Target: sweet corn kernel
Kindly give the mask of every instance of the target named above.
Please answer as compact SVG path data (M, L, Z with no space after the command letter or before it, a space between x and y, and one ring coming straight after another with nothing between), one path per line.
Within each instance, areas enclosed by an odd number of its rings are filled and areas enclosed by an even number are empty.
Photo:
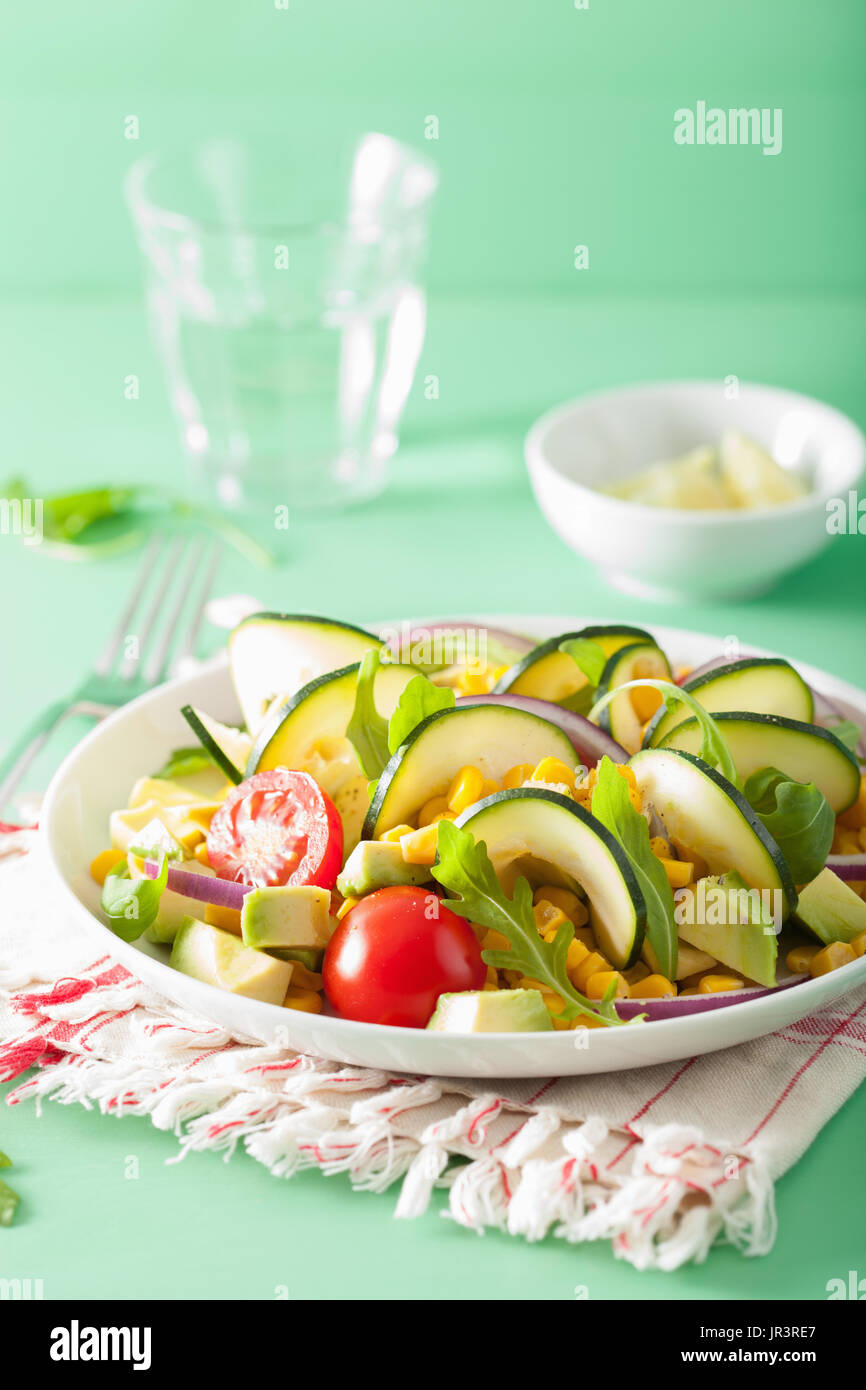
M697 988L698 993L707 994L732 991L743 988L743 981L737 977L720 974L706 974L701 979Z
M490 675L486 670L478 670L466 669L459 678L459 685L461 692L467 695L473 695L486 694L490 689L492 683Z
M405 823L394 827L380 835L379 839L385 842L399 842L405 834L412 833L413 827Z
M209 860L206 841L203 841L196 846L193 852L196 859L205 866L209 866Z
M709 874L709 867L706 862L697 852L675 837L671 837L671 842L679 859L694 864L694 879L696 880Z
M836 941L820 949L812 959L810 967L810 974L815 977L828 973L850 963L857 958L855 951L852 946L844 942Z
M560 909L575 925L582 925L588 920L588 916L586 907L577 894L567 889L550 884L537 887L532 898L535 904L545 901Z
M866 931L863 931L853 938L850 944L856 956L860 957L866 954Z
M861 848L858 831L841 827L837 821L831 846L831 854L858 854Z
M636 964L623 972L626 979L630 986L649 977L652 973L647 965L642 961L638 961Z
M661 974L648 974L644 978L629 984L629 994L632 999L651 999L675 997L677 993L676 985Z
M483 989L486 990L498 990L498 975L497 970L493 967L488 966L487 971L487 975Z
M570 1026L574 1029L585 1028L590 1029L604 1027L606 1026L602 1020L588 1015L578 1015L572 1022Z
M572 977L572 982L580 992L584 992L588 981L597 972L610 969L610 964L600 952L592 951L583 959Z
M438 821L414 831L410 830L402 836L399 840L404 861L411 864L422 865L433 865L436 859L438 836Z
M485 778L482 783L479 800L498 793L501 789L500 783L494 779L490 778Z
M586 946L577 940L573 940L569 945L566 957L566 971L570 979L590 953Z
M214 904L207 904L205 908L205 921L209 924L226 930L238 936L242 934L241 923L241 910L218 906Z
M672 848L670 843L662 836L652 836L650 839L650 848L655 857L662 859L670 859L672 856Z
M533 771L532 765L528 764L518 764L509 769L502 778L502 789L505 790L515 789L521 787L524 782L531 779Z
M679 990L679 997L695 996L700 992L698 987L694 986Z
M520 976L518 982L518 988L537 991L543 993L550 993L550 987L531 977Z
M838 816L836 824L848 828L858 830L866 826L866 776L862 776L858 797L852 806Z
M659 860L663 867L671 887L675 889L685 887L694 880L694 864L688 861L664 859Z
M430 798L422 807L418 814L418 827L422 828L429 824L449 810L448 799L443 795Z
M446 795L448 809L455 813L459 814L479 799L484 782L484 777L480 770L471 764L460 769L453 779Z
M531 775L531 780L548 783L556 783L565 784L572 791L575 785L575 777L573 769L569 768L563 761L554 757L545 757L535 768Z
M316 991L321 991L323 983L323 978L321 974L310 970L300 961L292 961L291 987Z
M641 688L630 691L631 703L635 713L641 724L646 724L656 712L662 703L662 694L656 690L651 688ZM636 672L635 679L640 678Z
M338 921L342 920L361 899L352 897L346 897L337 911L336 916Z
M615 989L614 998L628 997L630 987L621 972L609 970L601 970L592 974L587 981L585 991L586 997L593 999L602 999L611 984L615 983Z
M126 857L123 853L112 848L107 848L96 855L90 865L90 875L99 885L103 885L110 870L119 862Z
M816 944L801 944L790 949L786 956L786 964L788 969L795 973L809 973L812 961L821 948Z
M575 939L579 941L586 946L589 951L594 950L597 945L594 932L590 926L575 927Z
M533 914L538 931L543 933L551 929L555 930L569 920L561 909L546 901L540 901L533 908Z
M510 950L510 944L505 936L493 929L489 929L481 940L481 946L482 950Z
M283 1006L289 1008L317 1014L321 1012L323 1006L321 994L313 990L289 986Z
M561 1013L565 1008L565 1002L560 996L550 992L545 992L543 995L543 1002L548 1011L554 1018Z
M632 768L627 764L616 764L616 771L626 780L631 788L637 790L637 781L636 776Z

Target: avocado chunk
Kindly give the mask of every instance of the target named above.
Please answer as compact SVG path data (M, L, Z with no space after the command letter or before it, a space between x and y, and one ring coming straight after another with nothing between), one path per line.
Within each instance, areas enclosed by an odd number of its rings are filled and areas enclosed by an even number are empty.
M777 939L773 919L757 889L752 889L738 873L731 871L721 877L709 877L700 880L693 891L678 896L675 914L679 936L689 944L748 978L768 987L776 985Z
M430 866L408 864L404 859L400 843L382 841L362 841L354 847L336 883L338 891L345 897L359 897L383 887L403 885L420 885L431 880Z
M552 1031L553 1024L539 991L530 989L467 991L440 995L434 1012L427 1025L428 1030L458 1033Z
M321 950L326 946L331 933L330 890L315 886L285 885L253 889L245 895L241 911L241 934L245 945L259 950L288 949Z
M848 943L866 929L866 903L831 869L826 867L801 891L795 915L795 920L825 944L839 941Z
M279 1005L283 1003L292 976L293 966L245 945L233 934L188 916L182 923L175 938L169 964L186 975L237 995Z

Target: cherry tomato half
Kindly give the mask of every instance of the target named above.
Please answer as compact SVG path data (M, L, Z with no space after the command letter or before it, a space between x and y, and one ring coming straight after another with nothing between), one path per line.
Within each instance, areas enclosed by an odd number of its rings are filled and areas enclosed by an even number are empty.
M234 788L213 817L207 836L208 861L220 877L258 887L278 885L312 885L332 889L342 862L343 835L341 818L332 801L309 774L281 768L254 774Z
M340 922L326 950L323 968L324 987L331 1004L345 1017L366 1022L420 1028L425 1027L442 992L481 989L487 976L477 938L467 922L450 910L433 892L407 885L382 888L363 898Z

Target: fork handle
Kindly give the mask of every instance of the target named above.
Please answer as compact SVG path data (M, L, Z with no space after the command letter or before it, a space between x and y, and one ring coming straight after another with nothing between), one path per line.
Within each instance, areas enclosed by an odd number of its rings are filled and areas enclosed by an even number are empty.
M68 701L59 701L43 709L23 734L15 742L0 764L0 812L12 795L28 768L44 745L55 726L68 708Z

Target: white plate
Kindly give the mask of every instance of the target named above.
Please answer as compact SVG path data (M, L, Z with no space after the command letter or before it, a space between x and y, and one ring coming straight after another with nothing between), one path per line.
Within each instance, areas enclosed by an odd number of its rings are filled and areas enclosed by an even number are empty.
M750 1040L795 1021L866 980L866 958L807 983L707 1013L628 1027L533 1034L450 1035L361 1023L286 1009L234 996L169 969L167 948L120 941L99 918L99 890L88 874L88 862L107 843L109 812L125 804L133 781L161 766L172 748L189 742L189 731L179 711L188 702L225 721L240 719L227 667L222 661L194 675L162 686L132 702L99 725L68 756L49 785L41 822L49 865L66 891L71 915L92 934L97 950L108 952L172 1000L218 1022L235 1033L318 1054L342 1062L420 1074L482 1077L551 1076L614 1071L686 1058ZM719 652L720 638L662 626L653 630L675 663L697 664ZM540 640L600 619L497 616L478 621L535 634ZM866 721L866 693L798 662L804 677Z

